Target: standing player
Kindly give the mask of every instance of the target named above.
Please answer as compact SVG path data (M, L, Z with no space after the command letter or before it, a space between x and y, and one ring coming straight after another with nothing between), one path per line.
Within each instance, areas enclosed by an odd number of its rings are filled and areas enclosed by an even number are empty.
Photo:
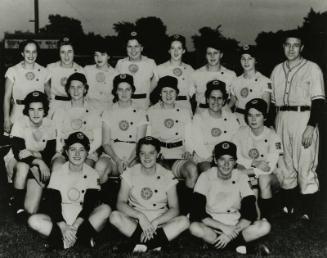
M197 112L201 112L205 108L207 108L206 100L205 96L206 86L208 82L214 80L218 80L224 82L226 86L226 90L228 95L230 94L230 89L232 81L236 78L235 72L228 69L221 65L221 60L223 56L223 47L216 42L212 41L208 43L206 50L206 56L207 64L200 68L196 70L193 74L193 78L195 90L197 106ZM228 108L227 104L226 106L227 110Z
M169 38L170 46L169 52L170 56L170 60L158 66L158 77L161 78L165 76L172 76L178 79L178 86L179 94L177 97L177 105L184 108L191 110L190 97L194 94L194 90L193 81L191 76L194 70L189 64L183 63L182 58L186 51L186 46L185 37L175 34Z
M172 173L156 163L160 150L160 142L155 138L148 136L139 140L137 147L137 153L140 163L125 171L122 175L122 179L117 202L117 210L112 213L110 217L110 222L122 233L126 236L131 238L132 244L142 244L135 246L134 251L145 251L148 249L154 249L164 245L175 238L189 227L189 220L184 216L178 216L179 212L179 208L176 187L177 182Z
M273 90L272 101L277 106L276 128L278 133L282 140L284 152L284 161L286 168L283 172L283 179L281 183L283 191L284 211L288 213L292 213L294 208L294 200L297 191L296 188L298 184L302 198L302 214L304 219L309 219L312 214L312 206L316 192L320 189L316 171L318 159L319 139L317 124L324 105L325 97L323 77L321 70L316 64L302 57L301 53L304 47L301 35L293 32L287 35L283 47L285 56L287 60L274 68L271 77Z
M17 117L21 117L24 106L23 101L27 94L33 91L37 91L44 92L49 79L49 73L44 67L36 63L37 55L38 57L39 45L33 40L27 40L20 44L19 50L24 60L13 66L9 67L5 75L5 89L3 107L4 117L4 132L10 133L11 128ZM13 101L11 106L12 99Z
M191 215L193 222L190 227L191 234L199 238L212 245L217 249L233 249L240 253L247 254L246 244L267 235L270 231L270 224L265 220L256 220L257 217L255 205L255 197L248 183L248 177L241 172L234 168L237 160L236 151L236 147L233 143L224 141L214 147L214 160L215 166L209 170L201 174L195 186L194 195L194 210ZM268 253L268 249L264 250Z
M103 111L111 108L113 97L112 93L113 83L113 79L117 74L114 68L109 65L108 61L110 58L109 51L104 41L103 41L94 48L94 57L95 65L88 65L84 67L85 74L90 87L89 89L87 98L91 101L96 103L100 106Z
M98 182L99 178L97 172L85 163L90 147L90 143L86 135L81 132L77 132L70 135L65 142L65 151L68 157L68 162L52 172L48 187L47 198L47 210L46 214L36 214L31 216L28 221L29 226L34 230L47 237L49 247L56 248L69 248L75 245L76 242L93 247L94 243L93 237L103 228L111 212L110 207L104 204L98 206L99 200L99 193L100 187Z
M137 32L133 31L130 36L127 42L127 53L128 57L118 60L116 67L116 70L121 74L129 74L133 76L135 88L136 88L135 92L133 95L133 99L137 107L145 109L149 106L149 96L151 92L157 84L157 78L156 65L154 60L142 55L143 47L139 37L138 38Z
M241 53L241 65L243 69L243 74L238 77L232 82L231 89L231 96L229 106L232 107L235 103L235 113L239 120L242 125L246 125L245 116L245 105L252 99L257 98L261 98L267 102L268 106L268 110L270 105L271 85L271 81L266 77L256 70L256 54L253 48L248 46L244 46Z
M72 74L77 72L79 73L83 73L83 69L81 66L74 62L74 49L72 41L68 37L64 37L58 42L58 46L60 58L60 60L54 63L48 64L47 68L50 73L51 78L50 84L48 84L46 88L46 92L50 100L50 116L52 116L53 112L67 101L70 99L66 92L65 87L68 77Z

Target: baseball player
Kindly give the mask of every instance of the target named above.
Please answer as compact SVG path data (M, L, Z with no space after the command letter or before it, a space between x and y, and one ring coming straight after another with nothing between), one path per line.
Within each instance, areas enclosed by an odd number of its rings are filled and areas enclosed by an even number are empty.
M137 147L137 153L140 163L126 170L122 175L122 179L117 201L117 210L112 213L110 217L110 222L122 233L131 239L132 243L141 245L135 245L134 251L143 251L160 247L171 241L188 228L190 224L186 216L178 216L179 212L179 208L176 187L177 182L172 173L164 168L156 162L160 151L160 142L155 138L148 136L139 140Z
M325 97L323 75L318 65L302 57L301 54L304 47L303 41L300 34L295 32L291 32L286 35L283 47L286 61L277 65L274 69L271 76L272 84L272 101L276 106L277 110L276 125L276 130L282 141L284 152L284 162L286 167L283 171L283 178L281 185L283 191L284 211L291 214L294 210L294 199L297 192L296 187L299 185L302 201L302 214L304 219L309 219L312 214L312 206L316 192L320 189L316 171L318 159L319 139L317 124L319 119L320 114L324 108Z
M184 195L182 199L187 208L191 205L190 201L192 196L194 186L198 176L196 164L192 160L192 153L187 152L185 148L185 137L186 127L191 126L192 113L190 109L185 109L177 104L178 95L179 91L178 86L178 81L175 77L169 76L164 76L158 80L158 85L155 90L159 96L160 100L159 102L148 109L147 113L149 120L149 126L148 130L151 135L159 140L161 145L162 162L165 167L171 169L176 178L185 178L185 184Z
M259 185L260 197L258 200L261 218L270 219L272 206L273 208L271 186L273 178L273 172L275 173L278 158L283 155L281 140L274 130L269 128L264 125L267 117L267 104L262 98L254 98L246 104L245 111L248 126L242 126L233 137L233 142L237 145L238 168L246 173L254 181L253 189L257 197L258 193L257 189Z
M44 92L45 87L49 80L49 74L47 70L36 62L39 49L38 43L33 40L27 40L20 44L19 50L24 60L9 68L8 69L5 74L5 89L3 107L4 117L4 132L10 133L11 128L17 117L21 118L24 105L23 101L27 94L33 91L37 91Z
M236 146L230 142L225 141L216 145L214 151L214 167L200 175L194 190L194 209L190 216L193 221L190 226L190 230L191 234L199 238L212 245L217 249L236 249L237 253L247 254L246 246L250 242L260 238L266 235L270 232L270 224L265 220L256 220L255 196L248 183L248 177L241 172L234 168L237 160L236 151ZM267 253L270 250L266 249Z
M181 35L175 34L169 38L169 42L170 50L169 48L170 59L166 62L159 65L157 69L158 71L158 77L161 78L165 76L172 76L178 79L178 84L179 94L177 97L177 105L184 108L191 110L190 98L194 93L194 89L193 82L191 74L195 71L191 66L183 62L182 58L186 51L186 45L185 38Z
M195 90L197 106L196 112L200 112L204 109L207 108L205 94L204 94L206 90L206 86L209 81L215 80L219 80L225 83L226 87L227 94L230 95L230 89L232 81L236 78L235 72L228 69L221 65L221 60L223 56L223 49L221 45L214 41L210 41L207 45L206 50L206 56L207 64L203 66L196 70L193 74L193 79ZM228 109L228 105L226 105L225 108Z
M105 173L113 175L120 175L126 168L131 166L135 163L136 153L136 142L146 134L147 121L146 120L145 111L137 107L132 99L132 96L135 91L134 81L132 76L128 74L120 74L115 77L113 83L113 89L112 93L114 96L114 103L111 110L105 111L102 117L102 146L104 150L104 153L96 164L96 170L101 174Z
M83 69L81 66L74 62L74 49L72 41L67 37L63 37L58 43L58 45L60 60L56 62L48 64L47 67L50 73L50 82L45 89L48 96L50 100L50 117L56 109L63 105L65 101L69 101L70 99L66 92L65 87L68 78L71 74L76 73L83 73Z
M94 57L95 65L88 65L84 67L85 74L89 85L90 86L87 97L89 100L99 104L103 111L108 109L112 106L113 95L111 94L113 86L113 78L118 74L114 68L109 65L108 61L110 58L109 51L104 41L95 46L93 53L94 53Z
M156 65L154 60L142 55L143 47L137 32L133 31L128 39L126 47L128 57L118 60L116 67L116 70L121 74L129 74L133 76L135 88L136 88L135 92L133 95L133 99L137 107L145 109L149 106L149 93L153 90L157 83L157 78Z
M11 133L11 142L13 155L9 158L14 164L14 169L15 173L14 180L14 190L13 194L15 202L16 217L21 222L25 222L29 214L36 213L38 210L43 188L48 181L50 176L50 171L49 167L56 148L56 134L53 122L47 118L49 107L49 103L45 94L39 91L33 91L26 96L24 103L23 116L14 123Z
M226 86L224 82L217 80L208 82L205 94L206 102L209 107L205 109L200 113L196 114L193 118L192 126L191 130L186 130L186 147L189 152L193 154L193 158L196 163L198 163L199 172L205 171L211 167L212 159L212 152L216 144L226 140L230 141L232 137L237 131L240 125L235 115L223 108L227 101L228 95L226 91Z
M261 98L266 101L269 110L271 91L271 83L270 79L266 77L256 70L256 62L257 62L255 50L249 46L244 46L241 52L241 57L240 61L243 69L243 73L232 82L231 87L231 95L229 105L231 108L235 104L235 113L239 120L242 125L246 125L245 116L245 105L252 99L257 98Z
M47 246L53 248L69 248L75 245L76 242L93 247L94 243L93 237L103 228L109 216L111 211L109 206L104 204L98 205L98 198L100 187L98 182L99 178L97 172L85 163L90 147L90 143L86 135L81 132L75 132L68 137L65 142L65 151L68 157L68 161L59 168L53 171L49 182L46 202L48 206L45 214L36 214L31 216L28 221L29 226L34 230L47 237L48 242Z
M91 142L91 146L86 161L87 164L93 167L98 159L98 155L97 151L101 144L102 135L101 130L101 119L100 115L101 111L95 106L90 103L86 98L89 87L87 83L85 75L80 73L74 73L68 77L65 88L66 92L70 99L70 101L63 101L61 107L54 112L53 119L54 120L57 132L57 153L53 162L53 166L61 165L67 161L63 151L64 140L72 133L77 131L81 131L86 134Z

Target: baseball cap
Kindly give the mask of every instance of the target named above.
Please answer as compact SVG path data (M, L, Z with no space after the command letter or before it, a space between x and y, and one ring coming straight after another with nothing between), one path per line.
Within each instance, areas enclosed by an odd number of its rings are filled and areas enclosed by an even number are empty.
M30 92L25 98L23 102L24 102L24 104L28 106L30 103L37 102L47 103L48 105L48 100L47 96L43 92L37 91L32 91L34 92Z
M73 46L73 43L69 37L65 36L66 37L62 37L58 42L58 48L60 48L60 47L65 45L69 45Z
M147 136L142 138L138 141L137 146L137 151L136 149L137 155L138 157L139 153L139 152L142 145L153 145L159 154L161 146L160 141L156 138L151 136Z
M74 73L68 77L66 85L70 85L71 81L76 80L82 82L83 84L87 84L87 80L84 74L80 73Z
M231 142L227 141L223 141L215 146L214 151L214 157L217 159L224 155L229 155L237 159L237 148L235 144Z
M115 76L113 81L113 85L116 90L118 86L121 82L125 82L129 84L133 87L135 87L134 84L134 80L132 75L128 74L120 74L116 76Z
M240 54L242 56L243 54L247 54L251 56L252 57L256 58L256 52L253 46L247 45L243 45L245 46L242 46Z
M246 103L245 111L246 109L246 114L248 114L249 109L253 108L257 110L263 114L265 116L266 116L267 110L267 104L265 100L259 98L255 98Z
M179 91L179 90L177 86L178 84L178 79L172 76L165 76L161 78L160 78L158 82L157 88L159 93L161 92L162 88L167 87L169 87L173 89L177 92L178 95Z
M207 44L206 45L206 49L210 47L211 48L213 48L222 52L224 52L224 48L222 42L218 42L217 40L208 40Z
M71 134L70 134L66 140L65 141L66 148L68 149L68 147L69 147L75 143L79 143L83 145L88 152L90 149L90 142L88 137L82 132L76 132Z
M211 81L210 81L206 84L206 88L205 95L206 99L209 98L210 95L213 90L220 90L223 94L223 98L226 99L228 98L228 95L226 89L226 84L222 81L216 79Z

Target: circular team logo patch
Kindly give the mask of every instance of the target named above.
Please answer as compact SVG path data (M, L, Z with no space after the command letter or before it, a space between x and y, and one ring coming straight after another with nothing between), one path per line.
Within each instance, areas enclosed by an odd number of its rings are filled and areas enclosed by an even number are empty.
M142 188L141 192L141 196L144 200L148 200L152 197L153 193L151 189L147 187L143 187L145 188Z
M174 68L173 70L173 74L179 77L183 74L183 73L182 69L178 68Z
M102 72L98 72L96 75L96 81L101 83L105 82L105 74Z
M60 83L62 87L66 87L65 86L67 82L67 77L63 77L60 79Z
M41 130L39 129L35 130L32 134L33 138L36 142L40 142L43 136L43 134Z
M244 98L246 98L247 97L249 93L249 89L247 87L243 88L240 92L240 95Z
M248 154L250 158L255 159L259 157L259 151L255 148L251 148L253 149L250 149Z
M75 130L77 130L81 128L83 123L84 122L80 119L73 119L71 122L71 128Z
M70 188L67 192L67 196L70 201L75 201L79 200L80 196L80 191L76 188Z
M125 120L123 120L119 122L119 127L122 131L126 131L129 127L129 123Z
M212 128L211 131L211 135L214 137L219 137L221 134L221 130L218 128Z
M26 79L29 80L33 80L35 78L35 74L32 72L27 72L25 75Z
M135 74L139 69L138 65L134 64L130 64L128 68L128 69L131 73Z
M165 119L164 124L166 128L172 128L174 126L174 122L173 119L167 118L169 119Z
M230 146L229 143L224 143L222 146L223 149L229 149Z

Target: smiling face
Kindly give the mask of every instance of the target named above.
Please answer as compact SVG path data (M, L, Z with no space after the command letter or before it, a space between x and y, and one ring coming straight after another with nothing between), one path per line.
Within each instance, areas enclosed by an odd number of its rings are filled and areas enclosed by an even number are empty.
M103 53L96 51L94 53L94 60L97 67L100 68L107 66L109 58L108 54L107 53Z
M117 88L117 96L119 101L122 102L127 102L131 100L132 94L133 94L131 85L129 83L125 82L120 82Z
M303 46L300 39L289 37L291 38L287 38L283 46L285 55L289 62L290 61L297 61L299 58L300 60L302 49L303 51Z
M264 122L265 120L264 116L261 112L254 108L250 108L248 112L247 117L248 124L251 128L252 129L258 129L264 126Z
M72 45L62 45L60 48L59 52L60 56L60 59L63 65L69 66L73 64L74 55L74 51Z
M207 102L210 110L214 112L219 112L221 111L223 106L225 102L223 97L223 93L219 90L212 90L208 98L207 97Z
M164 104L171 105L175 103L176 98L177 94L176 95L176 90L170 87L163 87L161 91L161 98Z
M77 80L72 80L69 87L68 91L71 98L71 99L75 101L83 99L86 92L85 86L81 81Z
M34 125L37 125L41 124L42 121L45 114L42 102L33 102L29 104L28 112L28 116L30 120Z
M37 46L33 43L29 43L24 47L24 51L21 53L23 57L25 62L29 64L33 64L37 61L36 60L38 54L37 53Z
M220 61L223 55L223 53L221 51L214 48L208 47L206 51L206 59L209 66L215 66L220 64Z
M255 62L256 62L255 58L248 54L243 54L241 57L241 61L240 59L241 65L244 71L254 71L255 69Z
M155 147L151 144L144 144L140 147L139 156L140 162L143 167L147 169L150 169L155 167L157 158L158 157L158 153Z
M214 161L217 166L218 170L218 174L219 173L224 177L228 177L231 173L234 168L236 161L234 157L228 154L220 156L217 160L215 157Z
M135 39L132 39L127 42L127 55L129 56L130 60L138 60L142 57L141 56L143 49L142 45Z
M170 43L172 44L171 45L169 51L168 51L170 55L172 60L177 61L181 61L182 59L183 54L185 53L185 49L183 47L182 43L179 41L174 41Z
M84 162L85 161L88 154L87 150L85 148L81 143L77 142L70 146L66 152L69 161L72 165L77 166L81 166Z

